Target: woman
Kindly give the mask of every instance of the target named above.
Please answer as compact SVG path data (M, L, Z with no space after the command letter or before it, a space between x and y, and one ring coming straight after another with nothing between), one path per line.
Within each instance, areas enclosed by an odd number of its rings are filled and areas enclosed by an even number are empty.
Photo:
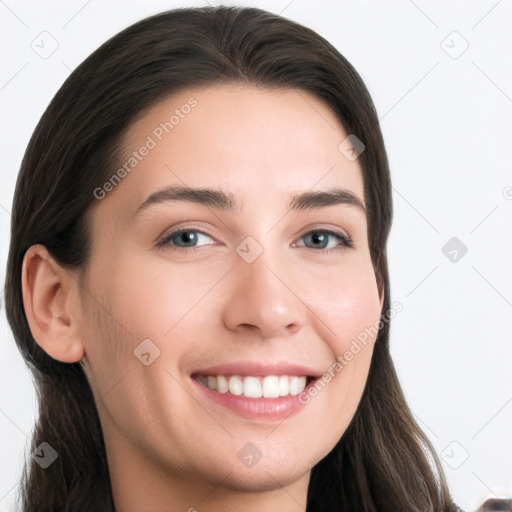
M359 75L332 45L307 28L259 9L209 8L169 11L134 24L105 43L72 73L46 110L29 144L19 176L13 208L12 235L6 283L7 314L17 342L36 379L41 407L23 487L23 510L169 511L174 510L276 510L456 511L434 450L408 410L389 355L389 322L400 305L391 303L386 258L386 243L392 216L390 175L375 108Z

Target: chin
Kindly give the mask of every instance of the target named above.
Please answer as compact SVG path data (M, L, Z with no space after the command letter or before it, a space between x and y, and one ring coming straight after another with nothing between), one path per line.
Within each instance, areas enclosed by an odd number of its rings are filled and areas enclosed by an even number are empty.
M311 468L304 468L301 470L291 465L268 467L258 469L254 467L250 469L236 469L231 474L223 483L223 487L241 492L250 493L259 493L282 489L293 484L305 476L309 474Z
M208 467L202 467L204 477L213 485L240 492L259 493L280 489L291 485L303 478L308 477L312 467L321 460L330 449L326 448L325 453L315 454L297 453L297 450L280 450L279 446L272 447L270 443L264 451L268 450L269 456L262 455L258 461L246 466L238 457L236 452L229 450L224 451L222 455L211 453ZM233 453L234 456L226 457L227 452ZM241 460L244 456L240 455Z

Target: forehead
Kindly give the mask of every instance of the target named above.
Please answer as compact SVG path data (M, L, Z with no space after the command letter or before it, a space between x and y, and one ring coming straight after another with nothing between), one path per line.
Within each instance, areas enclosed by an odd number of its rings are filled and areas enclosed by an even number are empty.
M347 135L342 125L329 107L311 94L295 89L274 90L245 85L227 84L187 90L164 99L132 125L125 136L123 162L126 176L110 196L134 209L152 193L173 184L185 187L208 187L219 186L233 194L238 206L253 202L270 204L303 191L342 187L350 191L364 202L364 191L361 169L357 160L348 159L339 148Z

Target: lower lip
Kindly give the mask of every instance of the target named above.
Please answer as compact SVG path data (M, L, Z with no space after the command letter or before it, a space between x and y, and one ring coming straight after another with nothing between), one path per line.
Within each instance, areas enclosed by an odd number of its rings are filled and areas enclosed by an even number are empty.
M195 384L206 398L229 409L243 417L252 420L275 421L281 421L305 407L299 400L298 395L274 398L250 398L243 395L235 395L231 393L221 393L208 388L196 380L192 379ZM302 393L308 389L306 388Z

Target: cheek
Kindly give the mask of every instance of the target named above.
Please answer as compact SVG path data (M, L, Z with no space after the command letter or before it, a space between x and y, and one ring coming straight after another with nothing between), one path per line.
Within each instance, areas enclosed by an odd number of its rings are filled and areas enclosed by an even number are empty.
M87 321L84 338L89 366L88 375L104 425L106 435L119 429L134 442L143 446L148 426L152 425L154 437L163 439L167 432L162 428L161 417L165 416L165 424L171 425L171 430L185 436L183 424L167 414L169 410L187 410L187 401L181 387L173 377L177 364L190 349L181 337L178 343L172 343L172 328L184 318L191 305L198 301L197 293L187 287L187 276L179 272L163 276L142 261L136 262L118 257L114 267L111 263L96 267L90 277L90 298L86 313ZM154 457L159 458L156 451Z
M337 435L342 433L347 426L356 410L366 382L373 352L373 348L378 332L381 310L377 284L371 263L367 262L357 262L331 277L330 285L322 292L318 289L311 303L317 316L328 328L323 329L324 339L329 346L333 362L324 374L317 387L326 400L323 411L329 410L328 414L337 419L335 429ZM323 393L324 386L328 391ZM313 397L303 397L307 400Z
M329 328L329 337L331 347L337 355L341 354L350 347L350 342L355 339L361 334L368 331L379 322L381 311L380 300L376 280L371 261L362 259L352 261L337 272L331 274L324 287L317 287L311 303L319 317ZM371 335L367 340L371 342Z
M153 258L125 258L120 257L113 272L103 276L102 287L108 295L112 314L125 329L134 345L126 348L131 351L145 339L151 339L157 344L168 344L174 331L185 323L195 324L199 302L218 279L217 274L207 269L201 270L191 266L171 264L163 259L157 261Z

